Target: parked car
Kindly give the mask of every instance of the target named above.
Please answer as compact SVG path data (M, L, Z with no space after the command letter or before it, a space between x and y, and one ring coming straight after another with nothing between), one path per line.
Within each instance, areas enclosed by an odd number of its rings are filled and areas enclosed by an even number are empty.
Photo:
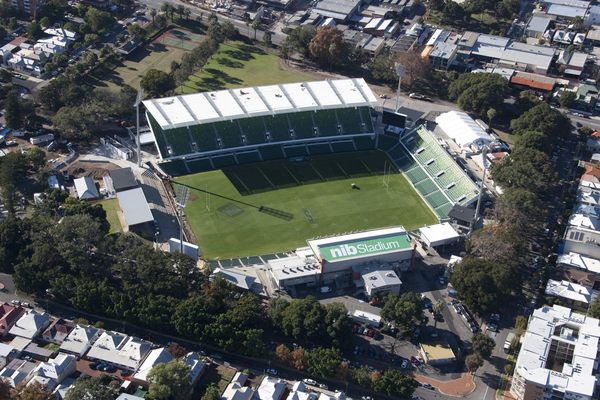
M500 319L500 315L497 313L492 313L490 316L490 321L498 322Z
M276 369L270 368L268 370L267 368L265 372L270 375L276 376L278 375L278 371Z
M408 360L404 360L401 365L401 368L406 369L408 369L410 366L410 364Z
M425 101L430 101L432 100L428 97L424 95L416 93L410 93L409 96L410 98Z
M318 387L324 390L327 390L328 388L329 387L325 384L322 383L318 384Z
M418 366L419 364L420 366L420 363L418 359L416 357L412 356L411 357L410 359L411 363L412 363Z
M317 382L315 380L307 378L306 378L301 381L305 383L306 384L313 385L313 386L317 385Z
M432 385L428 383L423 383L425 384L421 384L421 388L422 387L429 390L435 390L435 389Z

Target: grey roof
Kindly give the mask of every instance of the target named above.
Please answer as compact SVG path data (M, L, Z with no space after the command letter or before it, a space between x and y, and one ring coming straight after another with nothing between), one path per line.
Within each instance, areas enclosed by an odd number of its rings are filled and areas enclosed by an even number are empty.
M451 44L443 42L437 42L428 56L445 59L449 59L457 50L458 46L455 44Z
M332 17L338 19L345 19L351 15L357 8L361 0L322 0L315 6L314 11L319 14L328 17Z
M553 4L548 7L547 13L551 15L561 16L571 18L579 17L583 18L585 15L587 10L586 8L582 8L563 5L557 4Z
M117 196L121 210L123 211L124 217L129 227L132 226L148 222L155 220L154 219L145 196L142 189L143 188L137 188L128 190L117 193Z
M457 204L453 206L453 207L448 214L449 217L458 221L471 222L475 215L475 210L471 208L465 207Z
M531 18L527 27L527 31L544 33L547 29L552 19L544 15L534 14Z
M362 277L365 283L365 286L369 286L372 288L380 288L388 286L400 285L402 283L400 279L396 273L392 270L376 270L362 275Z
M113 186L116 192L128 189L134 188L138 186L138 184L131 168L118 168L120 169L110 170L109 174L113 182Z
M219 276L236 286L246 290L250 290L255 281L255 278L250 276L245 275L232 271L224 269L218 268L210 275L213 276Z
M421 119L425 114L422 110L418 110L402 106L398 109L398 113L405 115L406 115L407 119L411 120L415 122Z

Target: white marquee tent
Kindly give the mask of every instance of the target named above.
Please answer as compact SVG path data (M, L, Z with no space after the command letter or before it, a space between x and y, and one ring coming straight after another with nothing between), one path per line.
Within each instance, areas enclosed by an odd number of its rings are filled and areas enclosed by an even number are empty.
M442 114L435 119L435 121L442 130L454 141L461 147L468 147L472 144L477 142L486 144L492 142L493 138L487 133L467 114L463 112L451 111Z

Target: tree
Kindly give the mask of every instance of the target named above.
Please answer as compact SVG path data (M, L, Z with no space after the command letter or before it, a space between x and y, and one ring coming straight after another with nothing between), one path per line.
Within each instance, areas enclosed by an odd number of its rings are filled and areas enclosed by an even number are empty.
M437 327L437 321L445 305L445 303L441 300L439 300L434 303L433 302L432 308L434 319L434 327Z
M373 59L370 64L370 69L372 77L377 80L388 83L396 82L398 78L394 70L394 63L392 58L387 55L379 55Z
M27 154L27 159L35 170L42 168L46 163L46 157L45 152L38 147L32 147L28 149Z
M214 384L209 384L201 398L201 400L220 400L221 398L221 394L219 390Z
M16 388L12 390L12 396L8 397L12 400L51 400L55 399L55 397L50 389L46 386L38 382L35 382L31 384L20 383ZM1 397L0 398L7 399L9 398Z
M158 97L167 93L172 90L174 90L176 86L173 78L171 75L159 70L155 69L151 69L146 72L146 74L141 78L140 85L145 92L149 95L153 97Z
M401 398L410 398L419 384L412 378L404 375L398 370L386 370L375 383L374 386L375 390L390 396Z
M100 33L105 31L111 27L114 23L114 19L110 13L105 11L101 11L93 7L89 7L86 12L84 18L85 22L89 25L91 32L89 33Z
M290 354L290 362L292 366L293 367L301 371L305 369L307 361L307 353L303 347L296 347Z
M518 315L515 320L515 327L517 335L521 335L527 328L528 321L526 317L522 315Z
M19 98L16 91L12 90L7 93L5 100L5 116L4 114L5 121L5 125L9 128L16 129L21 126L21 118L20 109Z
M176 6L176 10L179 16L180 21L181 20L183 19L183 15L185 11L185 7L181 4L179 4Z
M118 384L116 389L109 384L113 381L109 379L107 383L107 376L103 378L97 377L92 378L85 375L82 375L76 380L74 384L65 395L65 400L83 400L81 399L90 400L114 400L118 393Z
M421 321L423 317L423 305L420 296L414 292L403 293L399 298L391 294L388 295L385 299L385 304L381 312L381 317L385 320L394 322L405 329L409 329L414 324Z
M268 48L272 47L272 35L269 31L265 31L262 39L264 46Z
M475 353L480 355L482 358L487 359L490 357L495 346L494 340L490 337L484 334L480 333L476 333L472 339L472 348Z
M492 108L488 109L486 114L488 118L489 131L490 130L492 130L492 120L496 117L497 113L496 110L497 109Z
M514 148L528 148L538 150L543 152L547 154L552 151L552 143L548 139L544 133L537 131L523 131L516 139Z
M0 399L10 399L10 395L11 387L7 380L3 378L0 378Z
M339 350L334 348L321 348L317 347L310 351L307 356L307 371L311 374L320 377L327 378L335 376L336 371L342 360L341 354Z
M51 24L51 23L50 19L46 16L42 18L41 18L40 22L39 22L42 28L48 28Z
M482 366L483 366L483 360L479 354L475 353L476 354L471 354L466 357L465 360L465 365L467 369L471 374L475 374L478 369Z
M186 397L186 393L190 383L191 375L191 371L189 366L183 362L178 360L174 360L166 363L155 365L148 374L149 389L148 394L150 398L158 400L183 399Z
M600 296L596 296L590 305L588 309L588 315L594 318L600 318Z
M137 39L141 39L145 38L146 34L146 32L144 28L135 22L134 24L130 24L127 28L129 34Z
M498 74L476 73L466 73L461 75L449 85L448 94L450 99L457 102L460 107L465 110L475 112L481 115L485 115L488 109L502 110L503 106L504 100L508 95L510 90L508 81L502 76ZM454 2L449 3L456 4Z
M239 33L239 32L235 26L229 21L225 21L221 26L221 31L225 39L230 40L235 38Z
M561 107L565 108L569 108L573 106L576 101L577 97L577 95L572 91L568 91L564 90L559 99Z
M309 45L309 52L312 59L322 66L327 66L331 67L336 64L340 64L344 61L341 59L345 50L342 32L334 27L326 26L317 28L316 32Z
M537 131L541 132L547 136L549 140L553 141L556 137L562 137L570 133L572 129L570 120L559 111L552 108L546 103L540 101L538 104L522 114L518 118L511 121L510 127L514 134L519 135L526 131Z
M33 20L35 21L30 22L28 26L27 27L27 37L32 40L36 40L42 37L43 33L42 29L40 25L37 21Z
M414 90L417 86L431 79L432 69L430 64L427 59L422 58L419 54L413 51L409 52L404 52L399 54L397 61L400 64L404 67L404 75L402 79L402 84L409 92Z
M456 23L456 21L462 21L465 17L465 11L463 7L459 4L451 1L446 2L442 12L442 20L446 23Z
M506 157L499 163L492 165L490 172L495 182L503 188L519 188L526 189L539 194L545 191L556 182L556 173L553 165L546 154L538 150L518 147L514 150L510 156Z
M152 24L154 24L156 16L157 16L157 10L155 8L151 8L150 11L150 15L152 20Z
M481 315L496 311L506 300L511 293L513 287L516 286L514 270L512 266L503 265L496 262L477 258L465 257L460 264L456 266L450 276L450 281L461 297L466 305L473 311Z
M284 344L280 344L276 347L275 352L275 356L277 360L285 364L289 363L290 361L290 349Z

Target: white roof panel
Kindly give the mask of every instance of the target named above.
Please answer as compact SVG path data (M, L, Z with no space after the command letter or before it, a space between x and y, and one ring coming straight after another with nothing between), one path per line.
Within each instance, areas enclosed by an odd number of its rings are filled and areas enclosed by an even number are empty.
M186 104L189 110L192 114L196 120L216 120L220 118L219 114L214 108L203 93L197 93L189 95L179 97L185 105Z
M206 94L207 96L212 102L223 117L235 117L240 116L245 114L232 95L229 91L216 91L214 92L210 92Z
M314 82L307 82L308 87L312 93L316 97L316 101L322 106L338 106L343 105L343 103L330 84L329 81L318 81Z
M342 80L331 81L331 83L335 88L337 92L341 97L343 102L348 105L359 104L364 103L365 99L362 93L354 81L348 79Z
M283 85L282 84L282 88L286 94L287 93L291 100L294 104L297 109L317 108L319 106L304 83L292 83Z
M291 103L278 85L274 85L270 86L265 86L257 88L257 89L261 94L263 98L267 103L269 107L273 112L281 110L288 110L293 108Z
M342 79L344 80L320 81L265 86L253 88L230 89L226 90L185 95L174 97L147 100L143 102L147 110L164 130L210 122L229 120L251 116L282 113L340 107L347 105L356 107L365 106L372 106L377 103L377 98L363 79Z
M262 100L257 92L254 88L243 88L239 89L234 89L230 91L236 96L238 101L242 106L248 114L264 113L269 111L268 107Z

